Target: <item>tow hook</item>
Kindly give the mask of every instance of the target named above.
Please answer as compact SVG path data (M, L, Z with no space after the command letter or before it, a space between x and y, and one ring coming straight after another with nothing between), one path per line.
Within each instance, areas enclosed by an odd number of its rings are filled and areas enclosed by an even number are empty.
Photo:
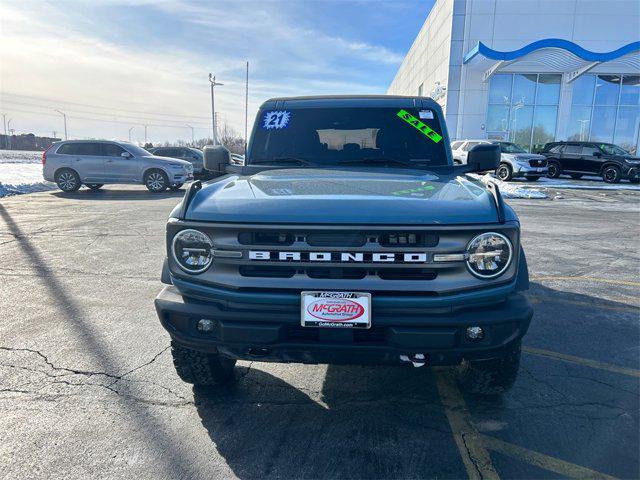
M403 355L399 356L400 360L404 362L411 362L413 366L417 368L423 366L427 364L427 360L425 355L421 353L415 353L417 354Z

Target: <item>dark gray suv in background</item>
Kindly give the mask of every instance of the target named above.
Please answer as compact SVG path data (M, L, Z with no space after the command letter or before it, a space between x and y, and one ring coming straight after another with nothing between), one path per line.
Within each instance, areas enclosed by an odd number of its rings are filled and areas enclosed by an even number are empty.
M154 155L180 159L188 162L192 164L194 169L194 178L196 179L207 180L213 178L213 173L204 169L204 155L202 151L196 148L188 147L155 147L148 150Z
M45 180L55 182L63 192L76 192L83 184L93 190L97 190L105 184L144 184L151 192L161 192L167 189L178 190L185 182L193 180L193 167L191 163L178 159L156 156L133 143L109 141L74 141L56 142L42 154L43 176Z

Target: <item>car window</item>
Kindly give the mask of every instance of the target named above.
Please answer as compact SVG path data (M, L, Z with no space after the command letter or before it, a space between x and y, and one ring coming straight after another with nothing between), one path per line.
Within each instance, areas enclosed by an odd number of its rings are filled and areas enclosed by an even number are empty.
M126 151L123 148L118 145L114 144L105 144L107 143L103 144L102 143L103 155L113 157L117 157L122 156L120 155Z
M475 146L480 144L480 142L469 142L463 147L463 151L468 151Z
M577 145L566 145L563 153L568 154L581 154L582 148L581 146Z
M76 154L77 150L76 148L78 144L72 143L67 143L62 145L57 149L56 153L59 154L68 155L72 155Z
M564 149L564 145L557 145L555 146L549 150L549 152L554 153L562 153L562 152Z
M152 153L157 156L165 156L166 154L166 149L155 149Z
M596 152L600 154L600 150L594 146L583 146L582 149L581 154L585 156L593 156Z
M459 141L455 141L451 146L452 150L456 150L465 142Z
M180 151L180 156L183 157L191 157L193 156L191 151L189 149L185 148L181 148Z
M627 151L615 145L611 144L600 144L600 147L605 153L613 155L629 155L631 154Z

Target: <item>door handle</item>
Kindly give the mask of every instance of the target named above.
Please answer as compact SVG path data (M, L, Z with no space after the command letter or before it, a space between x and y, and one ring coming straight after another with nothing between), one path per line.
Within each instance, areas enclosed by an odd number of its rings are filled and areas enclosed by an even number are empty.
M113 163L113 160L106 160L106 163Z

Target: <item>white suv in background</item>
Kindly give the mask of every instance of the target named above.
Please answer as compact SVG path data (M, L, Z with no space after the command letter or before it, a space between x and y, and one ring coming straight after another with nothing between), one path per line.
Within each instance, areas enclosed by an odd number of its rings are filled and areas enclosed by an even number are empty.
M132 143L108 141L73 141L56 142L42 154L43 176L45 180L55 182L63 192L76 192L82 184L96 191L105 184L144 184L150 191L158 193L167 189L178 190L185 182L193 180L193 165L189 162L173 158L155 156L144 149Z
M482 139L480 140L459 140L451 143L452 152L454 163L463 164L467 164L467 156L470 149L479 144L496 144L500 146L501 150L501 161L494 174L501 180L508 181L514 178L524 178L529 181L536 181L541 177L546 176L548 170L546 157L542 155L528 153L521 147L515 143L502 141Z

